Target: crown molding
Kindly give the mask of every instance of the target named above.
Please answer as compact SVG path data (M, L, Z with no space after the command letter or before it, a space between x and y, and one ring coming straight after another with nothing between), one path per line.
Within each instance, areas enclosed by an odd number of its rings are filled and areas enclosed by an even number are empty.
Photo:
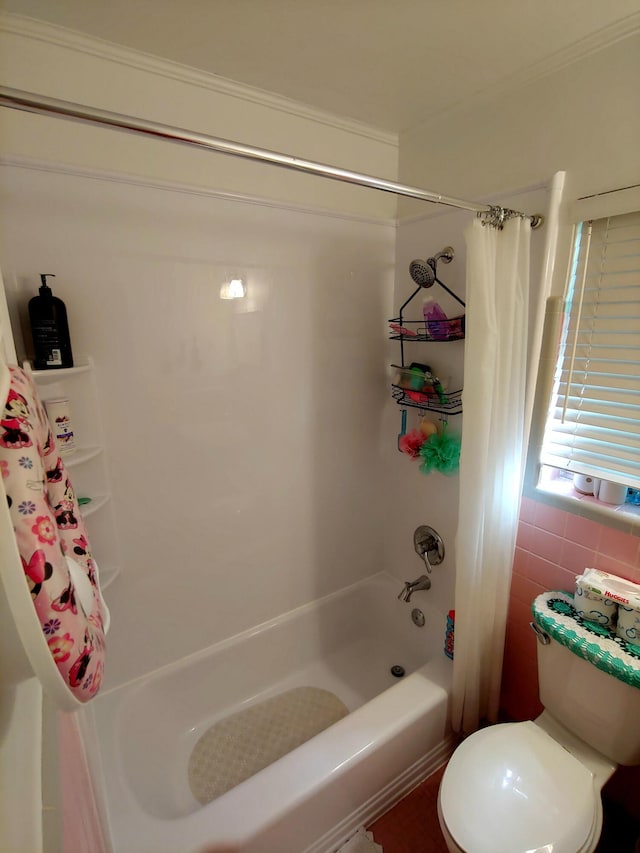
M78 166L62 163L45 161L24 157L9 155L0 155L0 168L10 168L55 174L91 180L188 195L213 198L228 202L252 205L299 214L318 216L351 222L395 228L398 223L396 218L368 216L343 212L318 206L303 205L271 198L221 190L157 178Z
M434 117L440 119L465 112L471 104L476 105L486 104L501 97L506 96L546 78L626 39L636 36L640 31L640 11L599 30L542 60L541 60L497 83L493 84L439 110L434 110L428 119L406 129L401 133L411 135L423 132L425 126L432 126Z
M0 11L0 31L51 44L80 53L86 54L213 92L249 102L362 137L397 149L399 140L397 134L328 112L320 110L264 90L246 85L169 60L121 46L108 41L46 22L13 13Z

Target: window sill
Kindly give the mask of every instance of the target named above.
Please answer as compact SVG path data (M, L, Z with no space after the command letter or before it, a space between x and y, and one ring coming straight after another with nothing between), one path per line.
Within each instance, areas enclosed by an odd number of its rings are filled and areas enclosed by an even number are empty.
M537 501L592 520L612 528L617 529L636 536L640 536L640 506L627 503L617 506L605 503L590 495L583 495L576 491L571 480L560 478L556 479L546 479L533 488L525 488L523 493L528 497Z

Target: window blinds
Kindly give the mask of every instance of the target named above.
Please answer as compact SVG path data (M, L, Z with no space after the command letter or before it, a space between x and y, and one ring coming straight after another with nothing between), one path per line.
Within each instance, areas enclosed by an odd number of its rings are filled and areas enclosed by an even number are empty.
M640 488L640 211L628 214L582 223L577 230L564 325L560 343L554 386L540 460L543 464Z

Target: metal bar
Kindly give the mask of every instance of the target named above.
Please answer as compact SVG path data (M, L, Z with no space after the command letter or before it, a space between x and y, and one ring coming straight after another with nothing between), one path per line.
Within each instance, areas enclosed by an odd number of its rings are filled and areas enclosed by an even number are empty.
M136 134L149 136L176 143L205 149L250 160L265 162L285 168L420 200L482 213L492 211L496 206L471 202L415 187L252 146L151 121L61 100L7 87L0 87L0 106L36 114L53 116L90 124L105 126Z
M466 303L459 297L450 289L436 276L435 281L447 292L456 300L458 301L458 303L464 307L466 307Z

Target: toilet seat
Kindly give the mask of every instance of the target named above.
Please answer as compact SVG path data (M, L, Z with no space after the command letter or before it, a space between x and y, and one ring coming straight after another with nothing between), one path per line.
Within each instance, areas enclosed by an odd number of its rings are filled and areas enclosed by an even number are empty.
M469 853L568 853L590 853L599 831L601 816L601 802L593 774L571 754L534 723L528 722L495 725L477 732L461 744L452 756L442 779L439 796L439 808L447 831L460 850Z

